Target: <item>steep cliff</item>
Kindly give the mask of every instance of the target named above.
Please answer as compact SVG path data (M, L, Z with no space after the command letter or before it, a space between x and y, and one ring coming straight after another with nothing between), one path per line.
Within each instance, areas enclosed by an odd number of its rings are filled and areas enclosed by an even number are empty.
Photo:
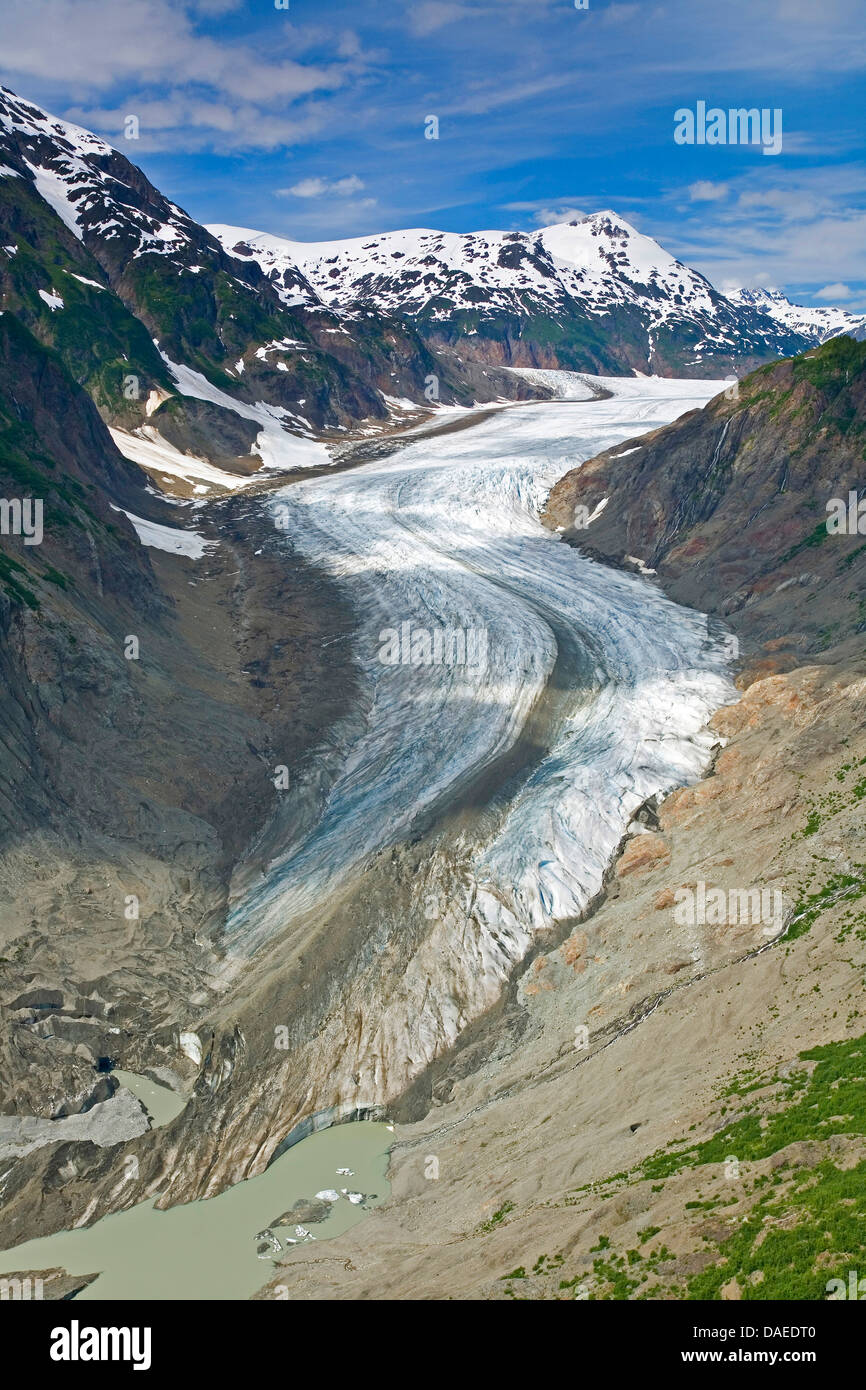
M589 554L621 564L652 569L671 597L726 620L743 643L743 655L753 653L784 667L847 642L859 648L866 625L866 519L852 532L846 523L850 492L862 496L866 469L866 346L844 336L800 357L765 366L727 390L704 408L665 428L613 448L566 475L552 491L544 516L549 525ZM835 530L836 500L846 509L845 529Z

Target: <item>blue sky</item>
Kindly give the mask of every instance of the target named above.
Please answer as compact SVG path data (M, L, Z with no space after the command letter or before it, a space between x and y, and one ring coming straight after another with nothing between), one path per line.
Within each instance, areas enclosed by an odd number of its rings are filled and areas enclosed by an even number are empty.
M866 64L866 3L855 0L593 0L584 11L567 0L294 0L281 10L270 0L3 0L0 82L110 139L197 220L229 222L308 241L409 226L526 229L610 206L720 285L775 285L803 301L866 308L866 144L863 95ZM702 100L716 107L782 108L784 146L779 156L763 156L760 147L674 144L674 111ZM140 139L124 140L124 117L139 117ZM425 117L439 119L439 140L424 139Z

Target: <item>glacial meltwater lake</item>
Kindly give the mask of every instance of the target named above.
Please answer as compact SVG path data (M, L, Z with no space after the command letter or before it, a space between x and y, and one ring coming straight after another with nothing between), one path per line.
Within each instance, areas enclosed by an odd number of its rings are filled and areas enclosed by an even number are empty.
M297 1201L328 1189L365 1193L367 1208L382 1204L390 1190L385 1174L393 1135L385 1123L363 1121L340 1124L315 1132L286 1151L263 1174L238 1184L216 1197L158 1211L150 1199L126 1211L107 1216L90 1227L35 1239L0 1253L0 1274L61 1267L73 1274L100 1272L100 1277L77 1296L75 1300L233 1300L249 1298L274 1276L272 1260L258 1258L256 1236ZM319 1241L338 1235L363 1219L368 1212L342 1195L324 1222L308 1227ZM273 1228L281 1243L295 1235L294 1226ZM338 1174L339 1167L352 1169L352 1176Z

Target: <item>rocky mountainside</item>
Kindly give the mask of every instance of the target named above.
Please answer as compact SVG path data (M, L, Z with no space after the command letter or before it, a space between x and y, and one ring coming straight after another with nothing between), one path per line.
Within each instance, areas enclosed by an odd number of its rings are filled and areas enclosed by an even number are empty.
M144 474L118 451L89 394L75 382L59 351L41 342L16 313L0 313L0 495L5 499L0 547L0 659L4 696L0 710L0 1114L51 1117L85 1110L115 1087L96 1070L100 1057L117 1057L132 1036L158 1035L204 977L209 957L194 937L224 910L231 870L241 850L274 808L273 763L295 757L339 714L352 680L338 636L349 621L342 601L323 577L280 556L274 530L226 504L213 541L182 527L177 509L155 497ZM24 526L7 524L13 501L21 504Z
M735 368L747 369L771 358L800 351L816 342L814 325L785 321L764 302L726 299L701 275L681 263L615 213L606 210L572 223L550 226L535 232L484 232L461 234L415 229L328 243L300 243L241 228L214 225L210 229L233 256L252 258L292 302L309 295L308 284L322 301L335 307L373 310L401 316L419 330L430 347L459 347L463 357L512 366L573 369L615 374L634 372L704 376Z
M363 421L388 421L388 396L426 403L425 388L433 375L441 401L469 401L506 390L516 397L530 393L524 383L479 373L471 380L453 359L437 358L403 318L372 312L349 318L324 304L300 275L293 294L279 291L254 260L228 256L217 239L161 194L123 155L93 135L0 89L0 308L14 312L39 340L56 349L75 380L87 390L109 425L145 437L148 444L200 458L232 471L249 472L264 461L289 469L308 460L309 451L291 441L339 434ZM260 440L263 427L279 448Z
M862 494L866 435L866 345L844 336L795 359L767 365L675 424L612 449L565 476L550 494L546 517L569 541L606 560L654 571L674 599L735 623L747 650L760 651L780 668L844 643L862 646L866 623L866 521L847 526L850 491ZM845 504L844 530L830 530L832 499Z
M862 983L866 960L866 852L862 808L866 739L866 664L861 653L850 663L831 654L790 672L757 680L712 721L722 745L712 776L663 800L652 820L628 840L609 877L606 899L588 919L526 963L507 998L457 1052L434 1070L423 1110L397 1115L389 1173L391 1198L356 1229L328 1244L287 1251L259 1299L366 1300L826 1300L828 1280L862 1267L866 1123L861 1093L866 1030ZM790 920L786 936L771 944L752 924L678 927L672 909L677 888L699 882L725 889L772 881L784 894Z

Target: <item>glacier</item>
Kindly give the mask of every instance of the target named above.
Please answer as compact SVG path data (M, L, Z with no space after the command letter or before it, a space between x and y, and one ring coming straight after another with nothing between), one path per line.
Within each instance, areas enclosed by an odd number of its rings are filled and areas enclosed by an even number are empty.
M560 373L560 400L507 407L468 430L417 441L382 461L282 488L269 503L284 542L344 585L358 618L352 641L364 693L353 718L334 732L338 769L316 814L275 856L257 882L244 883L234 898L222 938L227 971L313 914L321 920L329 899L362 877L374 854L411 836L419 824L446 820L471 788L484 787L483 805L452 834L448 850L430 865L411 910L425 918L427 937L407 973L399 1020L379 1022L393 1038L411 1033L416 1067L454 1040L467 1021L492 1002L538 933L586 912L637 809L649 798L701 778L716 740L706 725L713 710L735 698L722 632L710 633L705 615L673 604L650 580L596 563L543 527L538 516L552 483L581 461L702 405L724 387L723 381L603 378ZM382 665L379 633L407 621L414 627L488 630L487 665ZM509 778L496 772L532 728L532 753Z

